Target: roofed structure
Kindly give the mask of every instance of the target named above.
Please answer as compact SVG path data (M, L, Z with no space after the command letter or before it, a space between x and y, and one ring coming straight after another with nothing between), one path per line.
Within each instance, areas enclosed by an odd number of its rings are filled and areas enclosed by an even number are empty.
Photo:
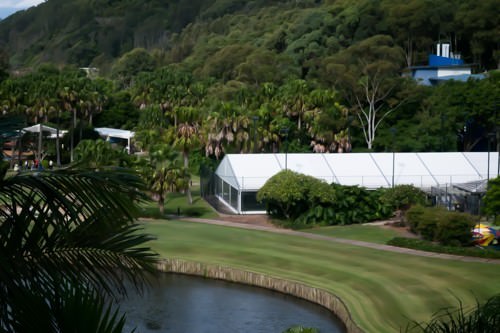
M499 163L498 153L474 152L467 153L457 152L449 153L365 153L329 154L229 154L224 157L215 173L215 194L236 213L241 213L265 210L256 202L256 193L266 182L270 178L282 170L288 169L320 179L330 183L336 183L344 185L356 185L372 189L403 184L410 184L428 191L434 186L451 185L483 180L497 176Z

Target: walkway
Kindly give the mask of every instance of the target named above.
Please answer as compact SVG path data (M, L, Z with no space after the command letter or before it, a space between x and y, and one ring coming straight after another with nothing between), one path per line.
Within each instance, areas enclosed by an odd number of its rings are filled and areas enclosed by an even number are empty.
M256 230L296 236L313 239L358 246L379 250L406 254L418 256L450 260L456 260L466 262L475 262L495 264L500 264L500 259L493 259L463 256L430 252L404 248L361 241L338 238L334 237L308 233L286 229L282 229L269 226L256 225L245 223L230 222L219 220L196 218L182 218L178 220L200 223L203 223L229 227L233 227L252 230Z

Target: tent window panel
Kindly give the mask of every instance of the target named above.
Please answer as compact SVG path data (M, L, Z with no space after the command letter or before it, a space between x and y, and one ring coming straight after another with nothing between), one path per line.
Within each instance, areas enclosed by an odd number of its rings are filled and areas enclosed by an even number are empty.
M241 197L242 195L242 206L241 210L244 211L265 211L265 204L257 201L257 192L242 192Z
M230 200L230 205L237 210L238 210L238 192L236 188L231 187Z
M230 190L231 186L227 183L226 182L222 182L222 196L223 200L229 203L230 199Z
M220 177L216 176L215 178L216 188L216 195L222 197L222 181Z

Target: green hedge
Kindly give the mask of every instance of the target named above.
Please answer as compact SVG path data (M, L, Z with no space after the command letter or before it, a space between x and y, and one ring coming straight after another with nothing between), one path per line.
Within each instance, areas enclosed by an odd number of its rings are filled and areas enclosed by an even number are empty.
M257 200L266 202L268 212L274 220L278 219L280 225L297 229L321 225L342 225L365 222L387 218L393 214L393 208L379 199L384 190L369 191L364 188L356 186L344 186L336 184L330 184L312 177L286 170L270 178L257 194Z
M462 246L470 244L472 239L472 230L476 222L476 218L469 214L456 212L448 211L443 208L433 208L418 206L414 206L407 211L405 219L407 223L412 231L420 235L426 240L439 242L444 245Z
M474 247L468 247L446 246L441 245L428 241L424 240L407 238L399 237L395 237L387 242L387 245L389 245L406 248L431 252L440 253L452 254L462 256L466 256L497 259L500 259L500 250Z

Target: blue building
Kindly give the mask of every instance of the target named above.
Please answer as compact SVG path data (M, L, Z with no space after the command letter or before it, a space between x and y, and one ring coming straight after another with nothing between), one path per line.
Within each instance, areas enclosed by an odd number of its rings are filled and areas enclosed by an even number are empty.
M450 80L467 81L469 78L482 79L486 76L482 74L472 74L472 65L464 63L459 54L455 54L450 51L450 44L447 43L437 44L437 54L429 54L428 65L424 66L415 66L409 67L403 75L406 76L410 76L419 82L419 84L430 86L431 85L436 85L444 81Z

